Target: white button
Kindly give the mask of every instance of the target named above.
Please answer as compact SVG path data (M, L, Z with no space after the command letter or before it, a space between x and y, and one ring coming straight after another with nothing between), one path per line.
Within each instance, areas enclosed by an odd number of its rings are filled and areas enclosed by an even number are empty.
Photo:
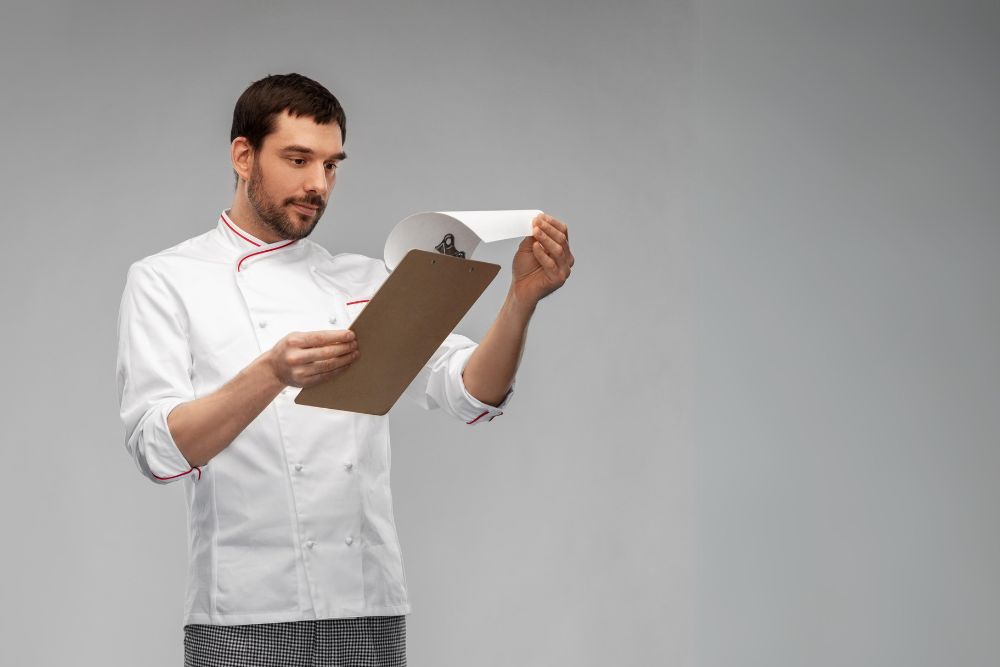
M289 389L287 387L284 389L280 391L282 392L279 392L283 395L287 395L289 393Z
M329 323L332 324L337 324L338 320L336 316L331 316L329 319Z
M307 548L312 549L314 548L316 543L314 541L310 540L306 542L306 544Z
M345 539L346 544L350 546L351 545L353 544L353 540L354 541L352 536L347 536Z
M265 320L261 320L259 323L259 327L261 328L265 328L267 325L267 321Z
M347 471L351 471L353 468L353 462L347 461L349 462L345 462L344 466Z
M296 463L295 466L294 465L296 471L301 471L303 468L303 464L299 463Z

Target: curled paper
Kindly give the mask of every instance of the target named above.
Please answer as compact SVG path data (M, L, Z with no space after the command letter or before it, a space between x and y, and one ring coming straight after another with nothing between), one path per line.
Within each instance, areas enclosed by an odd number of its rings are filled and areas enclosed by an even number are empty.
M408 251L415 248L470 259L481 243L528 236L532 235L531 220L542 211L536 210L498 210L486 211L421 212L409 216L397 224L389 234L384 251L384 261L390 272L396 267Z

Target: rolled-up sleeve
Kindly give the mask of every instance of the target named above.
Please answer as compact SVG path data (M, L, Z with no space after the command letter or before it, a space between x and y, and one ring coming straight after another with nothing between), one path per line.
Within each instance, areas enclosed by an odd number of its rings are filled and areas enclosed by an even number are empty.
M512 383L503 400L496 406L483 403L468 392L462 377L463 372L478 344L463 335L453 333L448 336L406 390L405 395L425 409L441 408L446 412L470 425L485 423L502 414L512 398L516 379Z
M167 426L167 418L171 410L179 404L194 399L194 393L191 381L191 356L183 313L178 300L155 270L143 260L130 266L120 307L118 322L117 386L126 447L141 473L155 483L164 484L188 477L198 479L201 474L200 468L191 466L179 449Z

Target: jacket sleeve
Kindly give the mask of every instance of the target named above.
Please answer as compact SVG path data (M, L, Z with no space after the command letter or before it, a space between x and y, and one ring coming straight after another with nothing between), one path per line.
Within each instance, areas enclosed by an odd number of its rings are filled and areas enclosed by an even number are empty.
M167 416L176 405L195 398L191 378L191 355L182 312L179 302L163 280L148 263L141 261L130 266L120 307L118 321L117 388L120 405L120 416L124 427L126 448L142 474L155 483L165 484L187 477L200 479L201 469L190 465L177 446L167 426Z
M452 333L442 343L403 394L426 410L441 407L447 413L472 425L485 423L502 414L512 397L516 378L512 383L504 398L498 406L493 406L478 400L468 392L461 375L478 344L463 335Z

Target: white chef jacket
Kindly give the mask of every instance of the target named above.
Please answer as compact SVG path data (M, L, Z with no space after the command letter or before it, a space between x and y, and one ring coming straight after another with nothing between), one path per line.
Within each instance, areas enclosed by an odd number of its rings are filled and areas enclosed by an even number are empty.
M156 483L184 482L189 520L189 567L184 622L224 625L409 613L409 605L390 492L390 441L387 417L296 405L293 400L298 388L286 388L232 443L202 467L191 467L171 437L166 418L175 405L212 393L289 332L346 329L389 274L382 261L351 253L332 255L310 239L265 243L240 228L223 212L215 229L134 263L129 270L119 313L117 381L126 446L142 474ZM466 391L461 374L477 344L462 335L450 334L404 393L427 410L437 407L473 426L485 423L500 415L512 396L513 384L499 407L482 403Z

